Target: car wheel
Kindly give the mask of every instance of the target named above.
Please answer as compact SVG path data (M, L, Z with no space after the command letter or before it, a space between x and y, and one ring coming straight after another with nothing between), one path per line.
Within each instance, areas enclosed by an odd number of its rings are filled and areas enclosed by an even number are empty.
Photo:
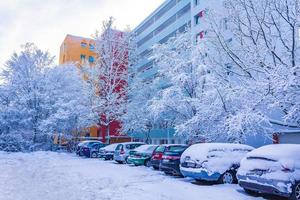
M167 175L169 176L174 175L172 173L168 172L164 172L166 176Z
M128 158L126 158L125 161L126 164L131 164L128 160Z
M159 170L159 167L155 166L153 166L154 171L155 170Z
M91 157L92 158L97 158L97 153L96 152L92 152Z
M293 187L293 190L291 195L289 199L292 200L300 200L300 182L296 182Z
M119 164L123 164L123 162L121 161L115 161Z
M219 182L223 184L234 184L235 182L235 178L236 180L235 174L231 171L227 171L219 178L221 178Z
M151 163L150 160L146 160L144 165L147 167L151 167Z

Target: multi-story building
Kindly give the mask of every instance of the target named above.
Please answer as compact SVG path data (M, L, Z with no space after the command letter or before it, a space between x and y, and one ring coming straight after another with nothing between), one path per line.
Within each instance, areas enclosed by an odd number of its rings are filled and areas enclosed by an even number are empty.
M95 51L95 42L93 39L70 35L68 34L61 45L60 50L59 60L59 64L64 64L70 62L72 62L80 65L88 61L90 64L94 63L96 55Z
M140 72L145 80L150 82L158 73L158 66L155 66L153 60L151 59L152 45L159 43L165 43L170 38L181 32L185 31L189 25L192 34L191 39L194 44L201 45L205 43L200 41L205 39L210 27L207 19L208 13L212 11L218 15L214 16L218 19L224 30L225 39L231 42L232 40L232 35L229 31L226 26L228 19L226 18L226 14L223 9L223 0L165 0L158 8L138 25L133 31L135 33L137 41L137 50L140 57L141 58L139 62L135 67ZM164 128L159 126L154 128L149 134L153 144L154 143L179 143L186 142L184 138L177 137L173 128ZM249 145L257 145L257 140L259 140L259 136L249 139ZM142 134L135 134L137 135L141 135L141 140L145 139Z
M60 47L59 64L74 63L79 67L86 63L93 65L98 55L95 51L95 40L78 36L68 35L65 38ZM106 131L106 126L100 126L96 125L85 129L81 131L80 136L85 138L96 139L102 140L103 142L107 142L107 136L105 135ZM110 143L128 141L132 139L121 133L120 132L121 123L117 121L113 121L109 127L110 139ZM123 33L116 30L116 34ZM123 66L126 67L128 66Z

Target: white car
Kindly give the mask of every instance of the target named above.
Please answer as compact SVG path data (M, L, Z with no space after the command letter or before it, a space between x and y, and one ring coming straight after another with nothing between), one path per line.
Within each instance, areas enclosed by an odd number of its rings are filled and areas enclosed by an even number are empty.
M249 152L253 150L253 147L246 145L239 144L219 143L203 143L199 144L195 144L186 149L181 156L180 165L180 170L183 176L193 178L200 181L216 181L227 184L237 183L236 172L240 165L240 162L245 155Z
M146 143L138 142L127 142L123 143L120 143L116 148L114 154L114 160L119 163L126 163L127 161L128 155L129 157L129 152L134 149L140 146L145 144Z
M300 200L300 145L296 144L275 144L261 147L247 154L247 155L241 162L241 166L237 174L240 186L244 188L247 193L267 193L287 197L291 200Z

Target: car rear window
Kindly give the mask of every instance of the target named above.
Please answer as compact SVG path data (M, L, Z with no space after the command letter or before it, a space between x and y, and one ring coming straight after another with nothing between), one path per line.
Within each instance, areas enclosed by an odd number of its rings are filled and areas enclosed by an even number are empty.
M134 149L142 145L143 144L129 144L125 146L127 147L125 148L130 149Z
M186 146L169 146L167 151L178 152L182 152L188 147Z
M155 152L164 152L165 150L165 146L160 146L156 148Z
M123 146L124 145L120 144L116 147L116 150L121 150Z

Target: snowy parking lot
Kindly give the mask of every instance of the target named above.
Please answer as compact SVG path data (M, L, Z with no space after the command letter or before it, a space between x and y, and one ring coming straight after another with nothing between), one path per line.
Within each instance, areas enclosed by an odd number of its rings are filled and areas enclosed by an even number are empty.
M135 167L126 165L116 164L112 161L102 161L98 159L90 159L80 158L72 154L48 152L22 153L9 153L0 152L0 200L95 200L93 199L102 200L136 200L201 200L262 200L262 197L253 197L249 196L237 185L215 185L193 184L193 181L185 178L178 178L166 176L161 172L144 167Z

